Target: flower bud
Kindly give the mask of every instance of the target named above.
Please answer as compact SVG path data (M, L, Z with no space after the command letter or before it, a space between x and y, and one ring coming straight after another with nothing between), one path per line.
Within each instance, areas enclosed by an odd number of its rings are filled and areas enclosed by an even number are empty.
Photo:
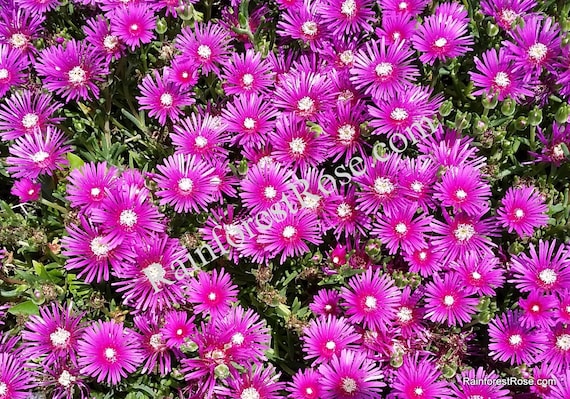
M193 341L188 339L180 346L180 350L185 354L187 354L195 352L198 350L198 345Z
M442 374L445 378L449 379L453 378L456 374L457 370L457 365L451 365L447 364L442 367Z
M506 98L508 99L504 100L501 106L501 111L505 116L509 116L513 115L516 109L516 104L514 100L510 98Z
M564 104L559 107L559 108L556 113L555 116L556 121L560 124L563 124L568 122L569 112L569 108L568 104Z
M458 112L455 119L455 129L459 131L460 131L468 127L469 127L471 119L471 114L469 113L464 113Z
M443 102L439 109L439 112L441 116L445 117L449 115L452 111L453 109L453 105L451 101L449 100L445 100L447 101Z
M526 117L522 116L518 118L517 119L514 123L515 127L516 130L521 131L527 128L528 126L528 121Z
M485 16L481 10L477 10L479 11L475 12L473 17L475 21L479 23L482 22L485 17Z
M537 107L534 108L534 109L530 111L528 117L528 121L531 126L537 126L541 123L543 118L541 109Z
M496 36L499 32L500 31L498 26L490 22L489 22L487 26L487 32L488 36L492 37Z
M215 367L214 371L216 378L221 379L221 380L226 379L229 375L230 374L228 366L224 364L220 364Z
M157 33L162 35L163 34L168 30L168 25L165 19L163 18L161 18L157 21L156 25L156 29Z
M497 96L496 96L486 95L488 96L483 96L482 100L482 104L485 109L493 109L497 106L498 102Z
M400 354L394 354L391 356L390 363L391 367L396 368L398 368L402 366L404 361L403 358L404 357Z

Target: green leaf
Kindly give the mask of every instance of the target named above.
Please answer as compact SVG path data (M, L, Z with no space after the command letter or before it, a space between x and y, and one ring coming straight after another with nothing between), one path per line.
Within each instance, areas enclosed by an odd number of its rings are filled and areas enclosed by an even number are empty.
M39 315L39 310L38 306L31 301L25 301L14 306L9 309L8 312L14 315Z
M68 153L67 156L69 163L70 170L73 170L81 168L84 164L84 161L78 156L72 153Z

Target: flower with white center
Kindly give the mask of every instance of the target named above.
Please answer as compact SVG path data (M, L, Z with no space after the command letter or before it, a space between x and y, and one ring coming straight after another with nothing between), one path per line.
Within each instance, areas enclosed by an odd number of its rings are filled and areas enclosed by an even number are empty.
M403 323L407 323L413 319L413 310L405 306L403 306L398 310L397 314L398 320Z
M261 399L261 396L257 390L253 387L250 387L243 390L240 396L240 399Z
M509 76L506 72L501 71L496 74L493 80L493 83L498 87L502 89L507 88L511 83Z
M347 17L352 17L356 14L357 8L357 6L355 0L345 0L341 5L341 13Z
M156 334L154 334L150 337L149 342L150 346L155 350L159 350L164 349L164 344L161 332Z
M70 84L75 85L83 85L87 80L87 72L80 66L74 66L68 73L68 80Z
M539 63L543 61L546 57L548 52L548 48L545 44L541 43L534 43L528 50L527 52L529 59L535 63Z
M294 155L302 155L305 153L306 147L307 144L303 138L298 137L296 138L295 138L289 142L289 147L291 151Z
M547 285L551 285L555 283L557 280L557 274L554 270L550 268L547 268L542 270L539 274L539 278L543 283Z
M522 342L523 341L521 335L517 334L512 334L514 335L509 336L508 340L510 345L513 346L519 346Z
M35 127L37 126L39 121L39 117L37 114L33 113L27 113L22 119L21 123L26 129L30 129Z
M375 68L375 72L377 76L383 80L391 76L394 70L393 66L391 63L387 62L382 62L378 64L377 64Z
M561 350L565 351L569 351L570 349L570 334L562 334L556 337L556 347Z
M315 108L315 101L310 97L309 96L305 96L299 100L297 104L297 108L300 113L310 114L310 113L314 112Z
M132 210L130 209L126 209L128 210L124 210L120 213L119 220L119 224L124 227L132 228L137 222L138 221L138 217L136 213Z
M132 32L137 32L139 29L139 25L137 24L132 24L131 26L130 24L129 30Z
M411 190L417 193L421 193L423 191L424 185L424 184L416 180L410 186Z
M409 116L408 112L404 109L400 107L396 107L391 111L390 116L392 120L400 122L406 120Z
M204 60L209 60L212 54L212 51L210 47L202 44L202 45L199 46L197 52L200 58L201 58Z
M473 271L471 275L474 280L480 280L482 276L479 272L475 271Z
M354 61L354 55L353 51L349 49L342 52L339 56L340 61L345 65L349 65L353 63Z
M318 32L318 26L316 22L312 21L307 21L302 24L301 29L304 35L311 37L317 36Z
M398 235L402 235L401 236L406 234L408 230L408 228L406 224L402 222L401 222L397 224L394 229Z
M51 343L54 347L59 349L63 349L67 347L69 343L71 335L71 333L65 329L58 327L55 331L50 334L50 339Z
M327 341L325 345L326 349L331 350L331 351L335 349L336 347L336 345L334 341Z
M172 106L174 101L173 96L169 93L163 93L160 97L160 104L164 107L170 107Z
M556 160L561 160L565 158L564 150L563 149L561 144L556 144L558 145L553 146L551 152L552 150L553 158Z
M201 149L207 146L208 142L208 140L204 137L200 135L201 136L197 136L194 141L195 141L195 145L196 147Z
M456 239L462 242L465 242L470 240L475 234L475 229L473 225L472 224L464 223L459 223L453 233Z
M178 182L178 187L181 192L185 194L188 194L192 192L193 188L193 180L187 177L182 177Z
M286 239L290 239L294 237L296 235L297 231L295 227L290 225L288 225L283 229L282 236Z
M458 201L464 201L467 197L468 195L466 191L462 189L459 189L455 191L455 196Z
M446 306L450 307L451 306L455 303L455 300L453 296L451 295L446 295L444 298L443 302Z
M232 336L231 340L234 345L242 345L245 340L245 338L241 332L237 332Z
M516 18L517 20L518 15L514 10L507 8L502 10L499 14L499 18L505 25L510 26L515 22Z
M256 120L250 117L246 117L243 122L243 125L245 129L252 130L255 128L256 124Z
M6 68L2 68L1 70L0 68L0 80L4 80L8 78L9 76L9 72Z
M365 308L367 311L376 309L377 305L377 300L375 297L371 296L366 296L364 304Z
M118 37L113 35L108 35L104 37L103 44L104 48L108 51L114 51L117 47L119 43Z
M29 40L27 36L21 33L15 33L10 37L9 41L12 46L16 48L21 48L26 46L29 42Z
M162 264L158 263L159 262L154 262L149 265L140 271L146 276L149 281L153 286L157 286L163 282L166 272Z
M277 195L277 190L272 186L266 186L264 189L264 190L263 194L265 198L270 200L274 199Z
M102 195L103 191L101 188L97 187L92 187L90 191L90 195L92 199L97 199L101 198L101 193Z
M0 397L3 397L4 394L5 396L8 390L8 387L6 383L0 381Z
M347 146L352 144L354 140L356 133L356 128L351 124L344 124L337 129L338 139L338 140L342 145Z
M345 219L343 218L348 218L352 215L353 211L351 205L345 202L343 202L337 206L336 212L339 217Z
M436 40L435 39L434 46L441 49L442 48L447 45L448 42L447 39L442 37Z
M313 210L317 209L320 205L322 197L319 195L308 193L303 196L303 207L306 208Z
M423 261L427 259L427 253L425 251L421 251L419 254L419 259Z
M68 370L64 370L61 374L58 379L58 383L65 388L69 388L76 380L76 377L71 374ZM2 392L1 391L0 394L0 398L2 394Z
M350 394L354 393L357 389L357 383L354 379L349 377L346 377L342 379L342 383L341 387L342 389L345 393Z
M414 396L415 394L418 398L422 396L424 391L423 390L421 387L416 387L414 390Z
M535 305L532 306L531 309L532 312L539 312L540 310L540 306L535 304Z
M90 243L90 249L94 255L98 257L102 257L107 256L110 250L109 246L103 242L103 238L102 236L98 236L94 238L93 238Z
M247 88L251 88L253 84L254 80L254 76L253 75L249 73L245 73L242 77L241 81L242 81L243 86Z
M389 178L383 177L379 177L375 179L374 184L374 190L378 195L382 196L391 194L394 191L395 187L391 180Z
M31 158L34 163L39 166L47 159L49 158L49 153L46 152L42 150L41 150L33 154Z
M105 348L104 352L104 356L106 359L108 361L112 363L116 362L117 360L117 353L115 349L113 348L107 347L109 348Z
M403 11L408 9L408 3L404 1L400 2L398 6L399 10Z
M215 292L210 292L208 295L208 299L211 301L215 301L217 298L217 296Z

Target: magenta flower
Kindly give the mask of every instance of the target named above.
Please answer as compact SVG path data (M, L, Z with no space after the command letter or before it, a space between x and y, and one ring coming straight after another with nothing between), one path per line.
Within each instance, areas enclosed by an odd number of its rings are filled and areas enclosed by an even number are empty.
M286 195L289 190L288 186L291 174L288 170L277 165L273 164L265 167L255 166L249 169L245 178L241 183L242 194L241 195L243 204L254 213L268 210L275 204L281 201L283 195Z
M377 219L375 229L370 233L377 234L379 239L384 243L389 250L389 254L396 254L400 248L405 253L412 253L416 250L423 249L426 245L425 233L430 232L430 224L432 220L432 216L427 216L422 213L415 217L417 208L413 202L401 208L392 211L388 211L383 215Z
M403 195L411 202L415 202L425 213L436 206L433 200L433 190L437 177L437 168L434 161L428 157L419 157L417 158L405 158L404 163L401 167L399 183L402 188Z
M143 44L151 43L155 36L156 17L150 8L143 4L134 4L127 7L120 7L114 10L110 15L110 24L112 34L129 46L132 51Z
M505 313L492 319L489 324L489 329L488 333L490 338L489 353L493 359L508 362L512 365L533 364L538 361L538 355L543 352L546 341L546 337L534 330L522 326L521 321L521 312L514 312L509 310Z
M543 352L538 357L535 361L546 363L552 367L555 375L567 370L570 365L570 327L559 322L555 327L544 330L546 334L546 340Z
M208 114L204 115L192 113L191 116L179 121L174 127L174 132L170 136L175 147L175 154L180 153L184 155L195 155L207 161L212 162L216 159L223 159L227 158L228 151L224 146L225 143L230 141L229 135L226 131L226 127L221 117Z
M379 3L381 9L386 15L390 16L394 14L401 14L405 15L409 18L414 17L420 14L423 10L429 3L429 0L380 0Z
M164 324L160 331L168 347L171 348L179 349L195 331L194 321L194 317L183 311L169 311L165 313Z
M328 316L311 320L308 326L304 328L302 340L304 341L303 349L306 354L305 359L313 359L313 365L323 363L327 363L333 359L333 356L340 356L342 349L355 349L354 345L360 338L352 325L348 323L344 318L339 318Z
M325 211L323 218L325 222L324 229L327 230L333 228L335 236L339 239L342 235L349 237L360 234L366 235L371 228L370 217L367 212L361 209L357 202L356 190L354 186L343 187L339 193L333 192L333 194L322 199Z
M375 13L372 8L373 4L373 0L328 0L318 5L318 13L322 20L323 25L331 27L333 36L339 36L343 34L350 35L372 30L371 24L375 17Z
M22 179L14 181L14 184L10 192L13 195L19 197L20 203L30 202L36 201L40 198L41 190L41 184L32 179L26 178L22 178Z
M431 245L428 245L411 253L404 254L404 258L409 265L409 272L418 273L423 277L431 276L442 269L443 265L442 259L444 254L436 248Z
M182 110L185 107L194 104L195 100L192 97L192 92L186 92L181 90L179 85L169 81L167 75L169 71L164 70L164 76L161 76L159 72L155 69L154 76L150 74L144 77L139 87L141 95L136 97L140 105L140 109L148 111L148 115L152 117L156 117L161 125L165 124L167 120L176 121L184 114Z
M488 203L491 196L490 184L484 181L480 171L471 166L459 166L447 170L443 175L441 181L434 186L434 197L441 201L441 205L445 207L452 207L455 212L461 211L471 216L476 216L484 213L488 208Z
M479 300L470 296L473 292L464 290L459 282L459 276L455 273L447 273L443 279L437 274L433 276L433 282L427 283L425 292L426 300L426 312L425 317L434 322L445 323L449 326L461 326L465 323L470 321L472 316L477 312L476 306Z
M45 14L47 12L56 8L60 5L60 0L15 0L15 3L18 4L21 8L33 13Z
M449 267L457 273L459 280L462 284L467 292L474 292L481 295L494 296L496 295L495 289L500 288L504 285L505 279L503 270L498 264L498 259L493 256L489 256L481 257L475 253L470 252L465 255L456 261L450 262Z
M316 399L322 397L322 387L320 381L322 377L318 372L312 369L305 369L299 371L292 376L292 381L288 383L287 389L289 393L289 397L293 399Z
M220 389L221 393L233 398L252 398L275 399L281 399L280 390L284 388L284 383L278 381L280 374L276 372L274 365L260 366L253 367L249 366L246 372L234 372L232 377L229 381L227 389Z
M546 214L548 207L544 202L543 198L534 187L525 187L515 188L511 187L507 191L502 200L502 206L497 209L498 219L502 226L508 229L509 233L514 231L522 238L530 236L534 233L535 228L546 226L548 221L548 215Z
M467 399L479 397L493 399L509 399L511 396L509 389L501 385L485 384L471 384L464 381L497 380L501 377L493 371L489 372L485 371L482 366L478 368L466 370L456 377L457 383L456 385L452 385L454 396L458 399Z
M416 354L415 356L407 355L402 366L398 369L393 386L395 393L402 399L414 399L418 398L427 399L450 399L453 397L446 381L441 379L441 372L437 370L433 362L428 359L422 359Z
M177 56L171 61L170 66L166 66L164 69L169 72L164 74L167 81L178 85L184 90L193 88L199 80L199 71L196 66L182 56Z
M130 373L134 372L143 361L142 352L137 343L137 338L134 332L120 324L110 321L103 322L100 320L87 327L79 342L78 353L78 361L82 373L97 379L98 383L104 382L110 385L116 385Z
M210 315L214 319L223 316L229 309L231 304L236 301L238 291L236 285L232 284L230 275L226 273L223 268L218 272L215 268L211 273L201 271L196 279L192 279L188 287L188 301L194 305L194 312L201 314Z
M143 365L142 372L143 374L154 372L156 370L163 376L168 374L172 370L171 353L167 346L164 338L157 323L156 317L150 317L147 315L139 315L134 317L134 324L141 334L137 337L139 340L139 345L142 350L142 355L145 360Z
M558 293L558 304L554 308L554 313L553 318L562 322L566 324L570 324L570 290L565 290Z
M379 367L362 352L356 352L348 350L343 350L339 356L334 355L330 363L326 363L319 366L318 370L322 377L320 381L322 388L321 399L370 399L380 397L381 390L386 384L380 380L383 378L383 374Z
M338 316L340 313L339 301L340 297L338 291L326 289L321 289L313 298L311 303L309 305L310 310L317 316L326 316L330 315L334 316Z
M494 18L496 23L504 30L509 31L513 28L515 22L522 17L524 18L537 4L535 0L481 0L481 9L483 13Z
M541 127L537 127L537 135L543 147L540 154L532 152L529 153L539 162L551 163L554 165L559 166L567 161L568 159L564 152L562 145L563 143L566 147L570 147L570 128L568 128L555 122L552 126L550 135L546 135Z
M158 165L157 169L161 173L154 178L159 189L156 194L160 199L160 205L168 204L173 206L176 212L181 213L192 211L197 213L207 209L208 204L212 201L212 195L215 188L211 183L213 168L203 161L194 156L178 154L170 156L164 160L164 165Z
M341 291L341 297L345 306L347 307L346 314L350 322L355 323L362 323L365 328L372 328L385 331L389 328L394 317L397 311L401 296L400 290L394 285L394 281L386 274L381 274L378 268L375 272L370 268L363 273L355 276L350 279L347 287L343 287Z
M271 67L268 61L262 59L260 54L249 48L244 54L234 53L230 59L226 64L222 77L226 82L223 87L226 94L235 95L263 94L269 89L273 82L273 78L271 74Z
M371 96L375 99L386 99L392 97L404 91L407 87L413 83L419 74L419 70L415 66L411 65L413 52L403 41L392 45L387 45L384 39L378 42L367 42L365 49L361 49L356 55L354 65L350 71L351 75L350 79L354 84L356 88Z
M17 86L23 84L26 80L26 74L22 71L27 68L29 63L27 58L25 57L18 51L5 44L0 44L0 98L4 96L13 86Z
M551 329L555 323L554 314L554 310L558 304L555 296L545 294L537 291L533 291L528 294L527 298L519 298L518 304L523 313L521 317L521 322L524 327L534 327L541 328L545 330Z
M14 145L10 146L9 150L11 155L6 158L7 170L14 178L26 178L35 179L41 175L52 175L58 170L62 170L64 166L68 164L65 154L71 150L63 133L59 129L48 127L45 133L37 131L33 134L23 136L17 139Z
M220 75L219 65L225 63L229 52L228 44L230 39L227 33L219 24L215 24L211 22L206 23L200 23L196 22L193 30L189 27L184 28L178 38L177 48L181 50L184 58L197 68L201 68L202 74L207 74L213 71L216 75Z
M32 377L25 371L23 362L12 353L7 351L5 352L0 352L0 393L2 393L2 399L25 399L29 397L29 393L33 386L32 382Z
M513 277L509 282L514 283L521 292L531 292L537 290L544 293L557 292L570 288L570 255L567 248L563 245L558 246L558 250L554 253L557 246L556 240L548 241L539 240L538 251L533 243L529 243L530 249L530 256L524 253L514 256L511 261L511 269Z
M407 41L411 39L415 32L417 23L416 20L411 18L409 14L403 13L388 13L383 16L381 23L382 23L381 28L376 28L375 32L379 39L385 39L387 44L396 44L401 41Z
M362 101L355 104L347 103L340 103L326 114L321 123L323 129L325 144L328 150L329 158L334 162L339 161L343 156L346 165L355 154L359 154L363 159L365 155L364 143L360 126L367 118L366 106Z
M106 59L107 62L121 58L125 52L126 47L123 41L117 36L111 33L111 28L108 21L102 17L87 20L83 29L86 36L85 40L102 56Z
M72 207L80 208L84 212L89 213L92 209L100 207L102 202L107 196L110 190L116 186L118 177L118 172L116 167L103 163L86 163L81 168L72 170L68 179L69 183L67 187L67 198L70 202Z
M42 25L45 19L44 15L40 13L30 11L24 8L18 7L12 7L16 4L9 2L0 12L0 43L6 44L17 51L22 55L28 58L32 62L37 51L32 41L39 37L43 29Z
M318 11L319 2L299 2L299 5L294 7L288 7L282 15L277 25L277 34L283 37L288 37L296 40L300 40L309 46L312 51L317 51L329 34L327 27Z
M418 289L412 293L410 287L406 286L403 291L400 303L396 313L395 324L404 338L408 338L417 335L419 331L424 331L425 329L423 322L425 311L424 307L419 305L419 302L423 293L423 289Z

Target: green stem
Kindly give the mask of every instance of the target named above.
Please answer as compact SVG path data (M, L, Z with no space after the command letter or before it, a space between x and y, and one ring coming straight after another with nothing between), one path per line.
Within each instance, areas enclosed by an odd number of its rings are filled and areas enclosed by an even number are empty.
M67 209L62 206L48 200L44 198L43 198L39 201L43 204L51 208L55 209L59 211L64 215L67 215L68 211Z
M211 20L213 1L214 0L209 0L207 1L206 10L205 21L207 22Z
M536 150L536 126L531 125L530 128L530 134L529 141L531 150L534 151Z

